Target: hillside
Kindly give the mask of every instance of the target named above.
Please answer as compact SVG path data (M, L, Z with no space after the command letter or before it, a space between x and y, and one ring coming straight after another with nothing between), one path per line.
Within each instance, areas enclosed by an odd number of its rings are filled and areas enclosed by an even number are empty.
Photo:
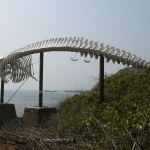
M105 78L105 90L104 97L105 102L99 105L99 88L97 85L89 92L85 94L76 95L70 98L66 98L63 103L62 101L58 108L58 113L49 118L47 123L43 126L41 126L26 128L21 124L17 125L12 123L12 125L4 128L2 137L3 143L6 143L7 139L8 138L4 138L8 132L16 135L16 139L19 140L22 149L23 144L27 149L30 148L44 150L48 149L59 150L78 150L76 149L83 150L81 149L90 150L111 150L115 149L124 150L150 150L150 82L150 72L146 70L134 70L134 68L123 69L129 71L123 71L123 70L118 73ZM10 138L12 143L16 140ZM20 142L20 138L23 138L23 142ZM46 142L42 141L42 139L46 139Z
M72 98L68 98L60 104L59 109L59 115L53 116L49 130L50 136L55 136L56 134L61 138L73 138L77 142L69 144L69 146L74 147L78 147L88 149L127 149L150 149L150 91L150 73L146 71L137 71L133 74L125 72L121 72L110 76L105 79L105 102L99 106L99 87L97 86L90 92L86 95L76 95Z

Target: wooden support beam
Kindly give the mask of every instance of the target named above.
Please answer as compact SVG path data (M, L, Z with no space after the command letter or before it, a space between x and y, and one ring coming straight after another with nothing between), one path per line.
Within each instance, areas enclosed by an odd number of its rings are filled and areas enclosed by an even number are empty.
M99 99L100 97L99 101L100 105L103 101L104 103L104 57L102 56L100 56L100 71L99 76L100 74L99 79L100 92L100 96Z
M4 103L4 82L1 78L1 103Z
M40 60L39 73L39 107L43 107L43 52L40 52Z

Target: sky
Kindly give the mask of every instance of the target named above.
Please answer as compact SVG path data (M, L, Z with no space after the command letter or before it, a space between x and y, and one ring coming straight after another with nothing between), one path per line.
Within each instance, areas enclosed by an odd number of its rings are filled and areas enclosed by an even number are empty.
M149 62L150 60L149 53L150 55L150 1L148 0L107 0L77 0L73 1L69 0L26 0L22 1L18 0L4 0L0 2L0 56L6 57L10 53L13 51L34 43L52 38L73 37L84 37L85 39L97 41L106 45L114 46L121 49L136 55ZM75 56L75 53L69 52L46 52L44 55L44 73L43 90L89 90L97 83L92 79L99 76L99 59L90 58L89 55L87 58L91 63L84 63L84 57L80 57L80 53L76 55L78 61L74 62L70 58ZM39 83L30 77L21 88L23 90L39 90ZM110 63L105 63L105 72L108 74L112 74L127 66ZM38 62L34 64L35 78L39 79L39 54L33 54L33 62ZM17 90L22 83L12 83L11 81L5 85L5 90Z

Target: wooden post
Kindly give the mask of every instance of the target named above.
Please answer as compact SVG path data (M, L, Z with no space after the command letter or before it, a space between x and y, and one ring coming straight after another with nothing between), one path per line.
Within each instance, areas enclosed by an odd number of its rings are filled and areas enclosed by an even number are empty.
M1 103L4 103L4 82L1 78Z
M39 107L43 107L43 52L40 52L40 60L39 73Z
M100 96L99 99L100 97L99 101L100 105L103 101L104 103L104 57L102 56L100 56L100 74L99 78L100 90Z

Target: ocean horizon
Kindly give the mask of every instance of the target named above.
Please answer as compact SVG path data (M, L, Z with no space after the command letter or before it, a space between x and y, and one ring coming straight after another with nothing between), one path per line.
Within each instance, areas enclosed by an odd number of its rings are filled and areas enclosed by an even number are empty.
M4 103L10 103L15 105L16 113L18 117L19 117L23 116L24 112L24 109L27 107L37 107L39 102L39 91L37 90L19 90L17 93L16 90L5 90L4 93ZM75 94L79 94L79 91L50 91L46 90L48 91L43 92L43 107L56 107L58 106L60 102L64 101L67 97L71 97L75 95ZM13 95L16 91L16 93L13 97Z

